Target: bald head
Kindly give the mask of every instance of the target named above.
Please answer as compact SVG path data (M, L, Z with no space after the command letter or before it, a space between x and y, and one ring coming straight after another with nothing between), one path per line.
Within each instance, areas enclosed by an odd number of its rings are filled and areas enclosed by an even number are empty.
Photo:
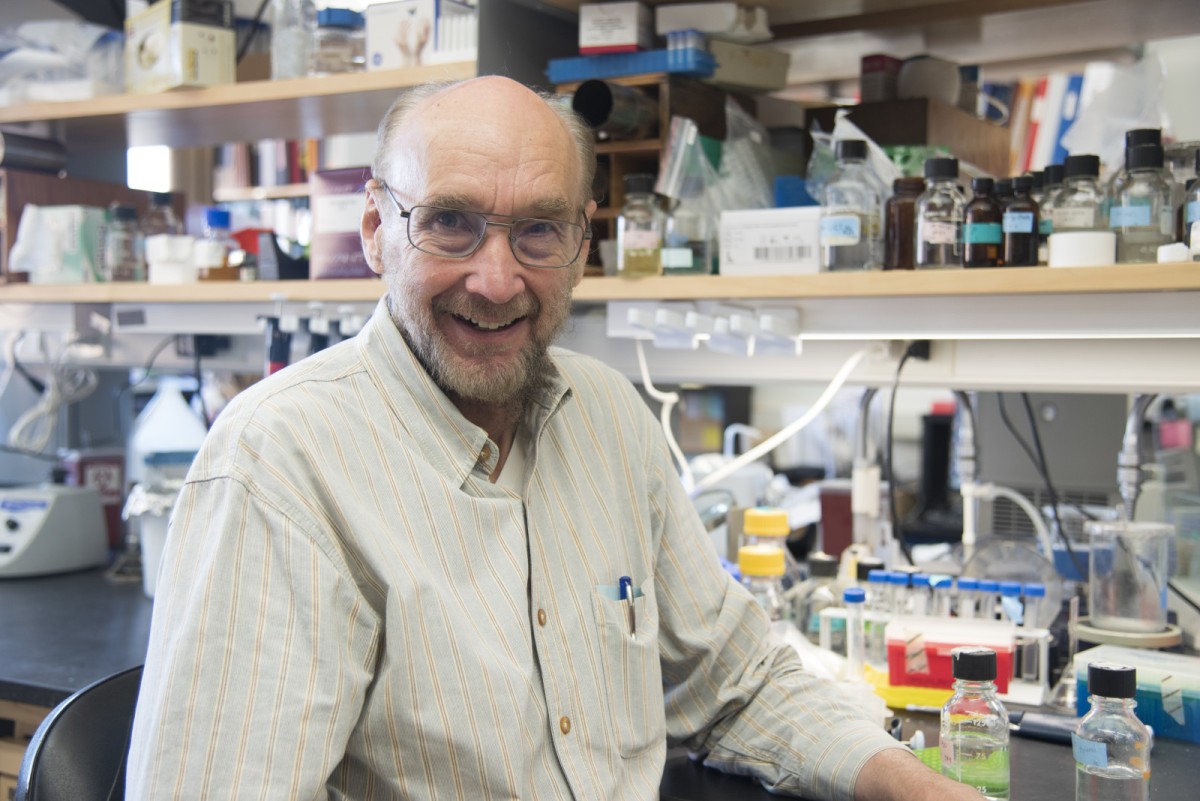
M591 188L595 165L594 137L590 128L557 96L533 91L521 84L502 76L484 76L464 81L422 84L407 91L395 101L380 123L377 134L377 146L372 171L374 178L395 180L396 171L405 167L395 163L398 153L425 137L425 146L441 146L427 138L432 129L453 130L456 143L486 142L501 138L520 139L536 132L544 137L561 137L561 146L576 157L570 160L578 195L574 201L580 209L591 199Z

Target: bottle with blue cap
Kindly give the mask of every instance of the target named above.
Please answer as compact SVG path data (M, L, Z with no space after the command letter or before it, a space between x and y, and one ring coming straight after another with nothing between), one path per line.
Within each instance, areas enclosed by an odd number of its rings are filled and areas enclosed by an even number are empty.
M999 581L1000 605L1002 618L1010 621L1020 626L1023 622L1024 615L1021 600L1022 588L1020 582L1014 581Z
M978 587L978 617L988 620L995 620L1000 586L998 581L987 579L980 579Z
M890 608L893 615L905 615L909 613L909 574L902 571L891 571L888 575L888 582L890 589Z
M362 13L348 8L328 7L319 10L316 15L316 29L312 57L309 69L309 75L325 75L365 70L365 21Z
M924 616L928 614L930 597L930 575L925 573L914 573L911 578L910 601L910 613L915 616Z
M202 234L193 245L193 260L198 280L236 280L239 276L239 267L231 264L231 254L238 249L238 245L231 235L231 215L229 210L213 207L204 210L204 228Z
M1042 628L1042 607L1045 602L1046 590L1045 585L1038 583L1024 584L1023 591L1024 598L1023 619L1023 628ZM1038 641L1027 641L1021 647L1021 678L1028 681L1038 681L1040 673L1039 656L1040 647Z
M864 681L865 639L864 621L865 591L860 587L848 587L843 592L843 601L846 611L846 635L847 679L854 681Z
M971 577L960 577L956 582L957 596L957 609L958 617L964 619L976 619L979 605L979 581Z
M870 614L864 625L866 636L866 658L868 663L877 668L886 668L887 661L886 648L886 626L891 616L890 607L889 585L887 581L888 571L881 569L871 569L868 574L866 611Z

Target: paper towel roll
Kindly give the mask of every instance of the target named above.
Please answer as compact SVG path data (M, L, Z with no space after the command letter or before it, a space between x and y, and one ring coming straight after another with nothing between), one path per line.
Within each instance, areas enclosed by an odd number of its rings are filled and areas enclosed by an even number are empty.
M1048 265L1054 267L1102 266L1115 264L1116 251L1116 233L1109 231L1079 231L1052 233L1049 237L1049 246Z

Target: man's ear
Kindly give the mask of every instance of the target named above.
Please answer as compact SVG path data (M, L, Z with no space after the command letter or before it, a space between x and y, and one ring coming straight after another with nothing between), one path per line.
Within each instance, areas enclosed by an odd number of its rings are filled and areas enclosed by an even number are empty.
M370 179L366 185L366 200L360 224L360 234L363 251L366 261L372 271L379 275L383 275L384 267L382 257L382 246L380 240L381 219L378 205L376 203L377 192L381 190L380 184L374 179Z
M574 277L572 287L577 287L581 281L584 275L584 269L587 257L587 251L594 245L594 238L585 242L585 253L581 255L582 262L579 264ZM597 208L597 204L594 200L590 200L585 207L584 212L587 228L591 227L592 218Z

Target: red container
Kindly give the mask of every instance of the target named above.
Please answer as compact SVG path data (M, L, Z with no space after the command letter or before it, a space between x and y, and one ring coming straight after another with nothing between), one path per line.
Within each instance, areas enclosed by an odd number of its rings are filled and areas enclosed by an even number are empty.
M125 472L125 450L115 449L86 449L71 451L63 458L61 465L66 471L66 484L71 486L90 487L97 490L105 513L106 531L110 549L123 548L124 530L121 514L125 498L124 476Z
M913 686L948 689L953 685L951 650L964 645L989 647L997 653L997 691L1006 693L1012 674L1015 628L1011 623L999 621L946 619L938 618L900 618L888 624L886 637L889 683L893 686Z

